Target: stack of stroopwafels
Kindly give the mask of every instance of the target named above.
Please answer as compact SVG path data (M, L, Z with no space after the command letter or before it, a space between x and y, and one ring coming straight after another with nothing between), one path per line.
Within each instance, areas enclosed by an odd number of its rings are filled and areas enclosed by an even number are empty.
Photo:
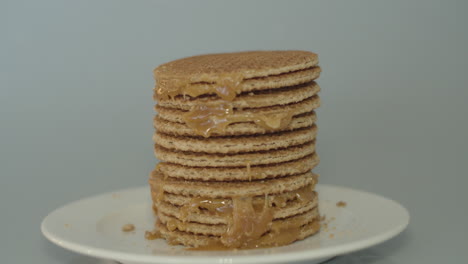
M318 177L310 171L320 162L315 152L315 140L317 132L315 110L320 104L318 93L321 88L313 81L321 74L316 54L304 51L255 51L247 52L203 55L173 61L157 67L154 72L156 81L155 94L157 115L154 119L155 132L155 153L160 162L150 176L150 183L154 209L157 216L156 227L161 236L171 244L180 244L201 249L250 248L286 245L316 233L319 229L318 197L314 189Z

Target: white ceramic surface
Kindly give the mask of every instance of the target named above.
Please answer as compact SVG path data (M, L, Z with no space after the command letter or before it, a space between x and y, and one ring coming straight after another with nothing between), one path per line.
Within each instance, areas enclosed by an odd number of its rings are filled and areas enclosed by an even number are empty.
M90 256L119 261L123 263L237 263L289 263L294 261L307 260L311 263L316 263L335 256L366 248L388 240L402 231L409 224L409 213L405 208L393 201L374 194L330 185L318 185L321 214L326 216L324 222L328 225L319 234L287 246L275 248L232 251L188 251L179 246L169 246L161 239L149 241L144 238L144 232L152 229L154 219L150 205L150 195L147 187L134 188L100 195L76 201L52 212L42 222L41 229L44 235L52 242L64 248ZM135 231L127 233L121 231L122 226L128 223L135 224ZM339 201L346 201L347 207L339 207L335 204Z

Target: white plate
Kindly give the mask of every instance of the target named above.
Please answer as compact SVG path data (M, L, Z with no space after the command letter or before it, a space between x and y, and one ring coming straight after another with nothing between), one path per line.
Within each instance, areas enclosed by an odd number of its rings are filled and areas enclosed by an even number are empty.
M115 260L124 263L179 263L203 264L214 263L289 263L295 261L307 260L311 263L317 263L335 256L366 248L388 240L402 231L409 224L409 213L405 208L393 201L374 194L336 186L317 184L320 202L319 206L321 214L326 216L325 222L329 226L316 235L288 246L264 249L229 251L188 251L179 246L168 246L163 239L149 241L144 238L144 231L153 229L154 221L148 187L135 188L104 194L74 202L52 212L42 222L41 229L44 235L52 242L64 248L80 253L101 258ZM128 223L134 224L135 231L127 233L121 231L122 226ZM346 201L347 207L339 207L335 204L339 201Z

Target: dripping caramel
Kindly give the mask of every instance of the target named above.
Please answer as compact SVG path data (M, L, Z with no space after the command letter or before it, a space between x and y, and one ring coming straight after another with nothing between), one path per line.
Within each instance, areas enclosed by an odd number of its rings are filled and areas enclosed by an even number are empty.
M280 130L286 128L291 122L293 115L293 111L278 111L267 114L263 114L244 111L234 112L232 105L226 102L215 105L202 104L193 106L191 110L184 114L183 118L186 124L196 133L205 137L209 137L214 132L222 133L228 125L235 123L246 122L253 122L269 131Z
M190 213L197 213L201 210L205 210L211 213L224 216L228 218L227 229L226 233L221 236L221 242L195 249L193 250L223 250L237 248L253 248L285 245L291 243L297 239L301 230L300 220L278 223L273 223L273 205L278 207L285 206L288 198L277 195L275 196L266 196L262 199L256 199L253 197L235 197L231 199L211 198L193 198L180 209L180 218L181 222L174 220L170 220L166 222L166 227L171 231L177 230L184 231L188 228L185 221ZM311 202L314 197L313 185L309 185L294 191L289 200L299 200L305 202Z
M300 234L304 228L311 224L308 228L315 229L319 229L320 224L318 219L314 219L311 223L304 225L296 225L292 224L282 225L281 227L273 228L272 227L272 231L265 235L259 243L263 247L269 247L286 245L290 244L298 239Z
M228 74L220 74L218 79L214 83L206 84L199 83L195 84L188 79L178 78L169 78L157 79L155 99L169 99L179 95L195 97L205 94L216 94L226 102L214 105L204 104L197 104L183 116L185 123L194 130L197 134L208 138L212 132L223 132L227 126L233 123L246 122L254 122L259 125L268 130L276 130L284 128L288 126L292 119L292 112L279 111L268 115L248 112L234 113L232 105L229 102L233 100L241 91L241 83L243 76L237 73L232 73Z
M273 206L281 207L286 206L288 198L277 196L270 198L265 196L263 203L259 203L260 199L255 199L251 196L245 197L235 197L231 199L193 198L179 210L182 223L175 221L168 221L165 226L171 231L178 229L182 231L186 229L185 221L190 214L205 210L211 213L226 216L228 220L227 231L221 237L221 244L216 244L201 248L210 250L240 248L252 248L288 244L296 240L300 232L300 227L290 224L280 227L273 226ZM284 129L290 124L293 115L292 111L277 111L267 115L245 111L234 111L231 101L241 92L241 83L244 78L241 74L232 73L230 74L222 74L212 83L193 83L190 79L176 78L160 78L156 79L155 96L157 100L164 100L173 98L178 95L196 97L205 94L215 94L225 101L218 104L199 104L192 107L188 112L183 115L184 122L197 134L208 138L213 132L222 133L230 124L244 122L253 122L268 131L272 131ZM158 177L150 181L153 199L156 203L163 199L164 192L162 186L164 179ZM295 192L293 199L304 201L312 201L314 194L311 188L301 188ZM249 163L247 163L247 171L250 181L252 176Z
M179 211L181 220L185 220L190 213L198 213L202 210L221 216L226 216L232 213L233 204L232 199L199 197L195 197L190 199L187 203L180 207ZM315 196L315 192L312 190L314 185L308 185L294 191L292 191L290 195L272 195L267 198L259 197L252 197L252 206L257 210L261 210L264 205L266 199L269 206L280 207L280 208L286 206L286 203L290 201L299 200L302 202L307 203L311 202Z
M315 195L315 191L314 193L313 188L314 185L310 185L299 189L295 192L295 195L297 199L303 202L308 202L312 201Z
M200 209L204 209L212 213L217 213L223 215L228 215L232 213L232 203L227 199L219 199L213 198L209 199L200 197L198 198L192 198L189 203L181 207L180 212L180 216L181 220L185 221L188 215L192 213L198 213Z
M178 95L181 95L195 97L206 94L215 94L227 101L232 101L241 91L241 83L244 78L240 73L226 73L224 74L220 74L218 79L213 83L193 83L190 79L176 78L156 78L156 85L155 89L156 95L156 99L168 99L173 98Z
M299 235L300 235L304 228L308 228L318 230L320 227L319 219L313 219L309 224L302 225L296 221L295 222L296 225L292 224L282 225L273 225L270 231L263 235L259 238L248 242L243 244L239 249L245 249L264 248L280 246L287 245L299 239ZM230 250L234 248L225 245L220 242L210 242L208 245L195 248L188 248L187 250L195 251L208 250L212 251L215 250Z
M248 245L259 239L264 234L270 230L273 219L273 210L265 201L265 204L261 211L255 210L252 201L252 197L238 197L233 199L233 210L232 215L228 222L228 227L226 233L221 236L221 241L226 247L233 248L248 247Z

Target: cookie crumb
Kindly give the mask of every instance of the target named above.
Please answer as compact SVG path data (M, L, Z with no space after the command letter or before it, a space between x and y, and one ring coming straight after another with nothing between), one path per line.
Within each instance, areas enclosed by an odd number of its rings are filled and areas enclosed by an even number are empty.
M328 223L323 223L322 226L323 228L328 229Z
M132 224L127 224L123 226L122 229L123 232L130 232L135 230L135 226Z
M322 215L320 218L320 221L325 221L326 217L326 215Z
M347 203L343 201L340 201L336 203L336 206L339 207L346 207L347 205Z
M334 234L330 234L329 237L329 238L333 239L331 238L334 238Z
M156 230L157 231L145 231L145 236L144 234L145 239L150 240L154 240L160 238L162 238L162 236L160 232Z

